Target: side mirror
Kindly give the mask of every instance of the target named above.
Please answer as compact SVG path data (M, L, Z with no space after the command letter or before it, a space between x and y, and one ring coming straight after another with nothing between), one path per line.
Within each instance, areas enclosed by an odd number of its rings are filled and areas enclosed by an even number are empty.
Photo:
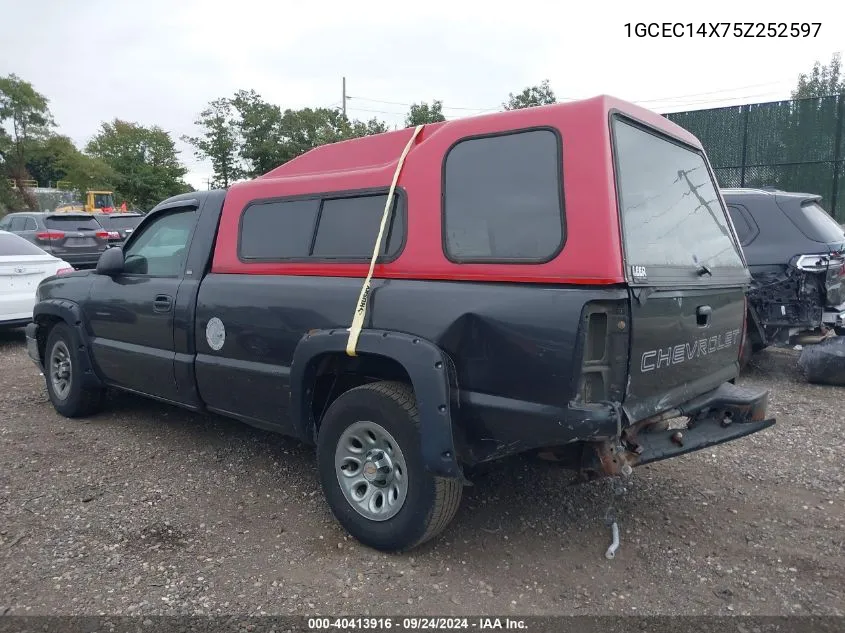
M113 247L105 250L99 257L96 268L96 273L102 275L113 276L122 273L124 269L124 254L121 248L117 247Z

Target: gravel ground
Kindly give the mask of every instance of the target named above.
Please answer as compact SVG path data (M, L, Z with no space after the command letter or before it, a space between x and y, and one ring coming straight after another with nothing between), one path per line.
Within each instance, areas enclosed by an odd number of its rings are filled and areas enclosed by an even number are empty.
M116 396L104 413L85 421L64 420L50 407L41 377L26 356L21 332L0 335L0 614L480 614L664 614L845 615L845 554L842 388L805 385L795 369L796 352L777 350L759 354L741 384L771 387L771 408L779 423L772 429L717 448L637 469L625 493L616 502L622 540L615 561L603 558L610 539L603 517L614 495L609 480L577 485L571 474L551 465L518 458L499 463L467 489L458 516L444 535L406 555L384 555L347 538L329 512L317 483L313 450L290 440L217 417L196 415L129 396Z

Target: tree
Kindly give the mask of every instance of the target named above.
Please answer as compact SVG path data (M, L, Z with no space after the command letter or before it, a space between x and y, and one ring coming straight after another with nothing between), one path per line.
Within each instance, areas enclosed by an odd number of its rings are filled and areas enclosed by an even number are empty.
M231 101L239 116L237 123L241 142L240 149L240 157L244 163L246 176L254 177L266 173L282 163L282 141L280 128L282 116L279 106L267 103L255 90L239 90Z
M26 168L27 154L33 140L43 137L54 124L49 110L47 98L37 92L29 82L24 81L14 74L4 77L0 77L0 126L3 130L0 136L0 158L4 165L5 177L11 178L15 183L18 191L24 198L24 202L32 209L38 209L37 200L24 188L24 181L29 178Z
M195 124L204 130L202 135L197 137L182 136L182 140L194 146L197 159L210 159L214 172L212 186L225 188L243 176L239 156L240 151L239 126L233 115L235 108L231 99L221 98L210 102L207 108L201 112Z
M517 94L509 93L509 100L502 104L505 110L512 110L544 105L552 104L557 102L556 97L549 84L549 80L543 80L539 86L534 86L526 87L522 92Z
M0 174L0 218L8 212L16 209L21 203L21 199L15 190L13 190L4 174Z
M64 180L67 174L66 167L74 161L80 152L69 137L61 135L50 135L44 138L36 140L31 143L27 153L26 164L26 170L31 178L39 182L41 186L54 186L57 181Z
M834 53L829 65L823 65L816 61L810 74L803 73L799 75L797 88L792 92L792 98L796 99L812 97L821 97L839 94L845 94L845 78L841 73L841 53Z
M283 147L281 155L282 163L286 162L318 146L343 140L353 137L353 128L349 121L339 110L324 108L305 108L297 110L285 110L280 125Z
M147 210L167 197L192 190L183 180L187 170L179 161L174 142L169 133L157 126L146 127L136 123L116 119L110 123L102 123L100 131L86 146L86 152L91 156L99 159L116 174L115 190L117 194L138 207Z
M430 106L425 102L418 104L414 103L410 107L409 113L406 117L405 122L406 127L413 127L419 125L430 123L441 122L446 120L442 112L442 101L434 100Z
M32 179L37 180L41 186L57 187L60 180L64 182L63 189L77 192L76 200L81 203L87 190L92 189L113 189L118 179L117 174L102 160L82 153L69 137L55 134L32 142L27 157L26 169ZM38 196L42 204L52 204L58 201L55 195L43 193Z
M244 175L251 177L259 176L320 145L358 137L386 132L386 124L374 118L365 122L357 120L351 121L337 109L322 108L282 109L277 105L267 103L256 91L238 91L231 102L238 114L237 123L240 140L240 157L244 166Z
M349 134L349 138L355 138L377 134L381 134L390 131L386 123L375 118L373 118L365 122L358 120L351 121L351 129Z
M92 189L99 189L112 190L119 189L120 183L120 176L102 159L87 155L81 152L68 155L60 165L65 173L63 180L69 183L71 189L77 192L82 200L85 192Z

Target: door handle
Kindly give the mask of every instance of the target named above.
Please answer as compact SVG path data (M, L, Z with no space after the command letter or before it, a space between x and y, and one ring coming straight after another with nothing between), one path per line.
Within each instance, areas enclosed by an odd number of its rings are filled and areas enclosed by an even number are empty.
M705 327L709 326L711 318L712 312L712 307L705 305L697 307L696 314L697 325L700 327Z
M166 312L170 311L172 307L173 301L172 297L165 295L157 295L154 300L154 312Z

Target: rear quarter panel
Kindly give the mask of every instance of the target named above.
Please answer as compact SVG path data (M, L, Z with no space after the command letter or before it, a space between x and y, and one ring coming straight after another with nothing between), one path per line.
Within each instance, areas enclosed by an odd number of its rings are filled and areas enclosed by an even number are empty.
M579 328L585 303L595 300L628 302L624 288L596 288L410 280L374 280L367 328L400 331L428 339L444 349L455 362L460 392L459 423L467 434L477 459L500 446L502 436L520 437L523 449L531 444L531 432L525 425L536 421L549 427L538 429L537 442L547 438L550 427L566 424L568 403L574 398L580 376ZM290 369L294 351L304 334L313 329L348 328L362 284L360 279L283 276L210 274L201 285L197 304L196 377L202 399L212 408L276 425L284 432L293 431L288 414ZM221 320L227 332L222 350L214 351L206 338L206 324L215 317Z

